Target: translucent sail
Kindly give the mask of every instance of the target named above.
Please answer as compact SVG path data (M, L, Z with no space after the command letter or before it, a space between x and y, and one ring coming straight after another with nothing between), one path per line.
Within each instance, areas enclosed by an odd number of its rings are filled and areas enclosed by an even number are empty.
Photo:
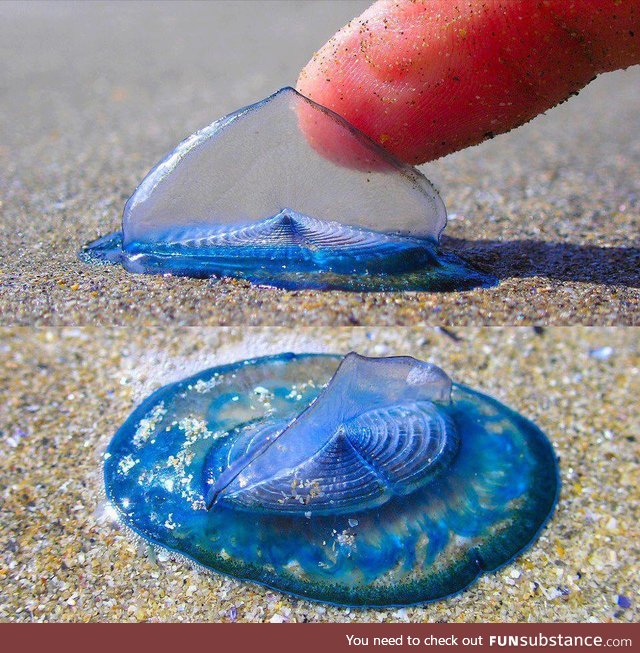
M186 139L150 172L127 203L123 218L124 244L172 239L177 232L191 234L220 232L232 227L245 226L273 217L287 209L305 217L380 232L437 240L446 223L444 204L429 181L414 168L400 162L336 114L304 97L291 88L284 88L266 99L223 118ZM332 141L313 139L313 133L321 133ZM335 139L345 156L336 158ZM313 125L313 132L304 128Z
M276 434L270 424L267 437L260 428L245 433L244 449L212 486L207 501L209 508L217 500L227 501L249 510L276 512L292 512L335 513L382 504L395 495L406 495L429 480L457 452L458 438L449 420L440 413L434 401L450 401L451 381L438 367L408 357L368 358L352 353L346 357L327 387L314 403L289 425L284 424Z

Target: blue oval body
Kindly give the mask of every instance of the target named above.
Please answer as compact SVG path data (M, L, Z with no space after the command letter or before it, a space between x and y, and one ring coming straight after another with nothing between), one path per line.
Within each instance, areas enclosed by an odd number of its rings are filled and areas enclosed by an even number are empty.
M225 469L247 451L246 434L288 424L289 441L301 443L290 450L299 470L306 436L293 429L312 417L324 400L322 420L331 420L333 396L325 390L344 357L312 354L283 354L212 368L156 391L134 411L110 442L104 466L106 493L125 525L150 542L183 555L213 570L310 599L353 606L381 606L423 603L459 592L483 573L500 568L533 542L553 511L559 486L556 458L549 441L534 424L493 399L461 385L449 383L451 402L435 395L434 404L447 427L436 432L436 445L455 429L454 445L424 446L432 470L410 469L384 497L362 498L346 473L346 483L326 485L336 491L336 508L328 507L314 484L293 483L299 488L312 487L299 498L309 503L299 510L290 505L288 492L283 492L282 509L259 494L257 505L239 482L232 494L233 478L223 483L227 497L207 510L208 496ZM376 408L365 420L372 425L391 414L413 420L410 427L398 426L394 438L410 429L424 429L424 403L417 418L408 410L391 412ZM391 459L387 452L378 456L383 475L388 473ZM366 388L357 390L366 401L379 401ZM350 415L347 427L338 429L350 436L354 423ZM255 473L263 473L268 466L263 463ZM368 450L383 451L375 442Z
M118 232L101 238L83 247L79 254L82 261L95 264L121 264L129 273L160 274L197 278L233 277L263 286L295 290L339 290L357 292L453 292L498 285L497 277L474 267L454 253L440 250L435 243L401 238L391 239L382 234L375 250L361 251L328 245L319 249L303 243L264 244L255 242L239 246L212 246L193 248L184 245L160 242L153 244L134 243L124 247L122 233Z

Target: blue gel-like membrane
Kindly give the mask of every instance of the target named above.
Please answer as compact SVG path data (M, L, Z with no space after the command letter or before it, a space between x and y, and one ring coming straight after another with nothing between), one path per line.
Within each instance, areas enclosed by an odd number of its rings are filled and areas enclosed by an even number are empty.
M162 388L145 400L118 431L107 450L104 473L107 495L125 525L145 539L212 570L311 599L353 606L387 606L429 602L461 591L483 573L502 567L532 543L554 510L559 486L557 463L551 444L535 425L492 398L453 382L436 366L407 357L376 359L350 355L282 354L213 368Z
M125 205L121 231L86 245L79 255L88 262L119 263L131 272L181 275L196 277L231 276L259 284L294 289L338 289L359 291L428 290L458 290L496 284L495 277L474 269L452 253L439 252L438 243L446 222L446 208L434 187L418 170L401 162L333 112L309 100L291 88L284 88L262 101L224 117L186 139L148 174Z

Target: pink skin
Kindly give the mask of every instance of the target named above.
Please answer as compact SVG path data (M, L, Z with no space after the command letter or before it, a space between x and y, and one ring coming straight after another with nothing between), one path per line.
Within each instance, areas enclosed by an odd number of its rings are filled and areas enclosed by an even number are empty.
M298 91L335 111L401 159L413 164L426 162L513 129L575 94L598 74L640 63L640 0L379 0L335 35L304 68L297 82ZM351 158L330 135L316 132L312 123L303 124L314 146L343 161Z

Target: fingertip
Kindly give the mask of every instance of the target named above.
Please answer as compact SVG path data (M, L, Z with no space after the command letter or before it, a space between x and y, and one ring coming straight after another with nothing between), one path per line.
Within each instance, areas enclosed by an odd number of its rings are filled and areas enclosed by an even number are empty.
M423 163L516 128L579 91L599 73L640 63L640 2L615 0L548 0L526 3L489 0L477 4L452 0L432 0L428 3L405 0L380 0L347 25L313 56L298 78L297 87L302 94L337 113L397 157L412 164Z

